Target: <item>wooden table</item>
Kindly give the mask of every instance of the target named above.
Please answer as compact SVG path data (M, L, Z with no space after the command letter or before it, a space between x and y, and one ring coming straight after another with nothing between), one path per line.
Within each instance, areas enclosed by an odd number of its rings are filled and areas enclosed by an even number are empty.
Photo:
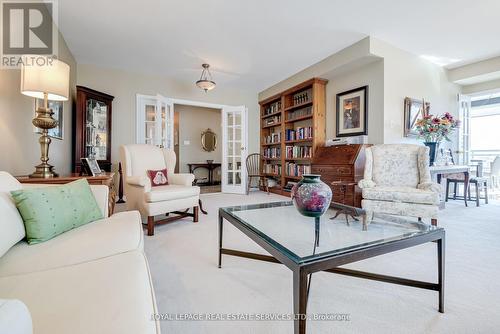
M114 182L114 172L105 172L97 176L81 176L77 173L73 173L66 176L62 176L51 178L31 178L27 176L17 176L16 178L20 183L31 184L64 184L84 178L87 179L88 183L92 185L105 185L109 187L108 212L110 216L113 214L114 210L116 195L115 187Z
M447 166L432 166L428 169L430 169L431 176L433 180L440 184L444 175L449 174L464 173L464 200L465 206L468 206L467 201L467 196L466 196L469 185L470 173L470 167L466 165L449 165ZM444 208L445 204L445 198L441 198L441 203L440 207Z
M208 183L205 185L213 185L215 184L213 174L213 172L216 168L221 167L221 163L188 163L189 171L192 174L194 174L194 171L199 168L204 168L208 170Z

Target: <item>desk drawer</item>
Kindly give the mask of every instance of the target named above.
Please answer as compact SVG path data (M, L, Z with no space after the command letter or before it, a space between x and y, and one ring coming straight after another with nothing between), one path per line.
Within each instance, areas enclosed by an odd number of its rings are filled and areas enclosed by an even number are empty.
M348 176L353 175L352 168L351 166L329 166L313 165L312 168L312 173L315 174L325 175L344 176Z

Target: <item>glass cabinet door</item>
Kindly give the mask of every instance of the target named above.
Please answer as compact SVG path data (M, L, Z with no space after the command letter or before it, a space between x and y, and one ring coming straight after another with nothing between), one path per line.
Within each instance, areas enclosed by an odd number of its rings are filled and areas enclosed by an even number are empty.
M109 147L107 148L109 131L108 126L108 107L106 103L92 98L86 99L86 122L85 126L86 130L85 139L85 158L92 158L98 160L106 160Z

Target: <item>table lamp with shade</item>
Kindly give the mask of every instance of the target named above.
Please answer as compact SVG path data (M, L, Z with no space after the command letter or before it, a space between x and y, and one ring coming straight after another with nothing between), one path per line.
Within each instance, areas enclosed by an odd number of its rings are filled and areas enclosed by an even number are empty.
M41 164L35 166L35 172L29 177L40 178L47 178L59 176L53 171L54 167L48 163L49 146L52 141L48 135L48 130L54 128L58 125L58 121L52 117L53 111L48 108L48 100L57 101L67 101L69 94L69 80L70 66L59 60L54 59L41 66L37 65L21 66L21 93L24 95L45 100L43 106L36 109L36 117L32 120L32 124L43 131L39 140L41 151Z

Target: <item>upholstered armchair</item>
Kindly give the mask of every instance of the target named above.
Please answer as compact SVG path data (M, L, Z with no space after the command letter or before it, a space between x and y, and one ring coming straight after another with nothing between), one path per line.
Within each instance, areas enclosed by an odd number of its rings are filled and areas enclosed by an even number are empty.
M364 174L364 179L357 184L362 190L362 207L367 213L366 217L369 223L375 212L380 213L418 217L420 221L422 217L431 218L432 225L437 225L437 216L441 189L438 183L432 183L429 168L429 148L424 146L405 144L383 144L366 148L366 160Z
M154 235L154 224L160 224L188 216L193 217L193 222L198 222L198 205L202 205L199 199L200 189L197 185L193 187L194 175L174 173L176 161L175 151L160 148L155 146L142 144L120 146L121 163L123 168L124 188L128 210L139 210L142 216L147 216L147 232L149 236ZM168 185L152 186L147 174L147 170L160 170L167 169ZM156 221L154 217L161 214L169 215L170 212L177 215ZM189 213L191 207L193 212Z

